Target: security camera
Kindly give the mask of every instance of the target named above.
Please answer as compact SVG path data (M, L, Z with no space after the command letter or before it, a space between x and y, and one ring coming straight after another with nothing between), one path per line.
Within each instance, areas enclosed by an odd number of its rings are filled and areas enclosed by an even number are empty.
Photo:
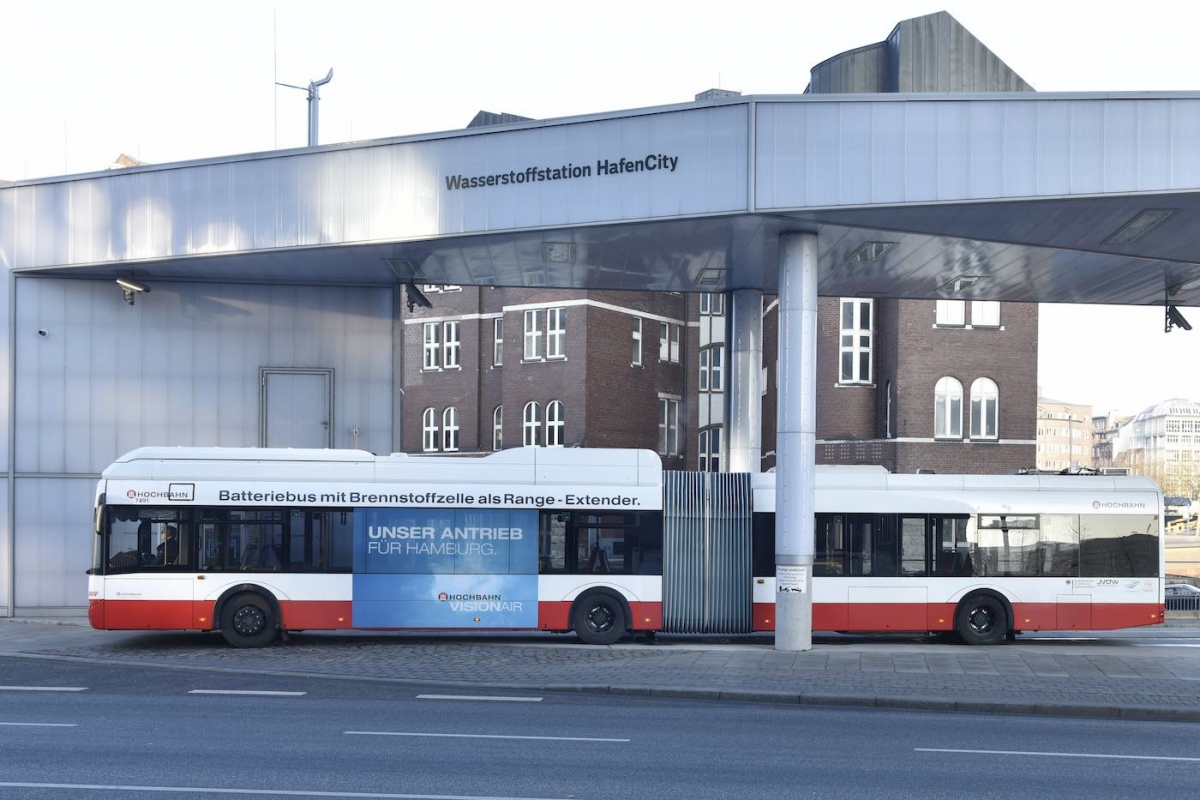
M432 304L428 299L417 287L415 283L411 282L405 285L406 291L407 305L409 312L412 312L416 306L420 306L424 308L432 308Z
M1192 328L1191 324L1185 319L1175 306L1171 305L1167 305L1166 310L1166 332L1170 332L1173 327L1179 327L1186 331L1190 331Z
M46 329L37 329L37 334L42 337L47 337L48 333Z

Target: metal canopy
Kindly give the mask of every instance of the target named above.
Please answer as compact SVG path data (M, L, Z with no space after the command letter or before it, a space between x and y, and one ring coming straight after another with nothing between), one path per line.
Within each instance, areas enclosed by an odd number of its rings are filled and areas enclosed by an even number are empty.
M0 188L0 264L18 273L76 278L337 284L388 285L406 281L577 289L707 291L752 288L775 292L780 234L804 231L819 233L819 292L824 295L1152 305L1200 305L1200 93L1043 95L1014 94L748 97L320 148L243 156L19 183Z

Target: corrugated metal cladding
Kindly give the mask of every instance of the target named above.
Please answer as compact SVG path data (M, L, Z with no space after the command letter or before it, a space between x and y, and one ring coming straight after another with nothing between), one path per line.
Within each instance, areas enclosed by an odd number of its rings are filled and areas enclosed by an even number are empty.
M664 471L664 556L663 617L664 631L679 633L744 633L752 631L751 494L749 475L744 473L693 473Z
M1033 91L1032 87L947 12L940 12L900 22L884 42L851 50L828 59L812 69L809 94L906 92L1004 92Z

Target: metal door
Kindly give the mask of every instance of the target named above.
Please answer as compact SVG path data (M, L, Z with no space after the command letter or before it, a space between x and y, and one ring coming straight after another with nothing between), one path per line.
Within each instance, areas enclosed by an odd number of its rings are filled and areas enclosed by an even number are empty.
M260 444L265 447L328 448L333 446L333 370L318 369L306 370L274 368L263 368L260 372L261 381Z

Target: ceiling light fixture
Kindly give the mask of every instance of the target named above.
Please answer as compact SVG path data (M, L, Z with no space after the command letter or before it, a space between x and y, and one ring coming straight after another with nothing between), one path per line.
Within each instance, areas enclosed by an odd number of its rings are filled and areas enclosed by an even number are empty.
M151 288L146 285L129 278L119 277L115 281L122 289L124 300L130 305L134 305L136 295L142 293L149 293Z
M1109 244L1129 244L1141 238L1163 222L1175 213L1175 209L1148 209L1139 214L1103 241Z

